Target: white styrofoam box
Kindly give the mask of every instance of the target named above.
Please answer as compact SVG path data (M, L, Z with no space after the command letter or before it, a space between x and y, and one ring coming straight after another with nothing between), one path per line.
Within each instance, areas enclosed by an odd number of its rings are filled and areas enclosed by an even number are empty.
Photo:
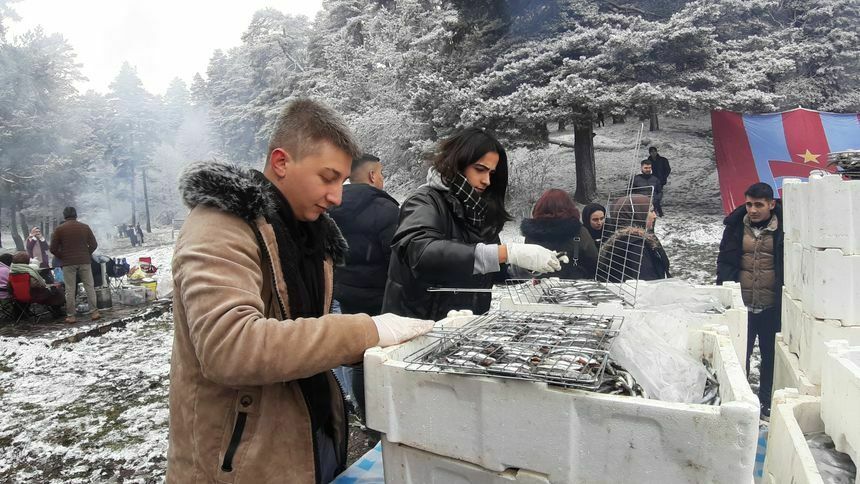
M807 244L809 239L808 230L809 218L808 214L809 204L809 196L810 192L808 183L804 182L797 178L786 178L783 180L782 193L783 219L783 224L786 246L790 243Z
M811 176L806 184L796 179L786 179L783 183L783 220L786 237L789 241L800 243L804 246L825 249L830 248L841 249L845 255L860 255L860 180L844 180L839 175ZM820 216L823 214L833 214L833 216Z
M823 481L808 445L804 433L824 431L824 425L819 415L820 407L820 398L811 396L801 395L794 389L779 390L774 394L762 480L766 484L822 484Z
M798 356L790 352L787 344L783 341L783 337L781 333L776 333L773 387L774 391L787 388L794 388L798 390L800 394L816 396L820 395L820 387L812 382L800 368Z
M382 442L383 463L386 482L410 484L438 483L475 484L549 484L548 476L522 469L510 469L500 472L491 471L470 463L390 442L383 435Z
M602 394L525 381L443 373L407 371L403 359L433 341L427 335L391 348L367 350L364 360L367 418L368 426L385 434L389 441L450 458L462 460L496 473L515 468L546 475L551 483L635 482L750 482L758 436L759 402L752 392L724 327L689 332L690 354L708 359L719 374L721 407L671 402ZM624 324L636 324L631 318Z
M657 307L643 309L626 307L619 303L602 303L594 307L586 307L566 306L558 304L520 304L506 295L500 299L500 310L536 312L548 312L572 314L592 314L640 319L644 315L682 321L688 329L697 329L709 326L726 326L728 330L739 361L743 362L746 355L748 316L743 301L739 283L727 282L720 286L712 285L697 285L693 286L697 295L713 297L726 309L723 313L690 312L679 309L665 309ZM650 281L639 281L639 285L647 285Z
M824 365L821 388L821 416L827 433L833 440L837 450L849 455L856 464L860 464L860 346L849 346L848 341L838 340L829 343Z
M800 368L809 378L811 382L817 385L821 385L822 368L827 352L826 342L834 340L846 340L851 345L860 347L860 326L841 326L840 321L815 319L805 312L800 326L799 349L798 353Z
M809 264L804 270L804 286L800 297L805 311L819 319L833 319L842 321L841 325L850 326L860 326L860 266L860 255L847 256L839 249L827 249L825 250L811 250Z
M798 300L802 297L804 284L803 277L804 272L803 259L804 252L802 244L798 242L790 242L786 240L784 246L784 290L788 292L790 298ZM806 252L811 255L811 249Z
M799 350L801 327L803 319L803 312L802 303L798 300L790 298L787 287L783 288L781 312L781 332L783 337L783 341L787 344L790 351L796 355L799 355Z

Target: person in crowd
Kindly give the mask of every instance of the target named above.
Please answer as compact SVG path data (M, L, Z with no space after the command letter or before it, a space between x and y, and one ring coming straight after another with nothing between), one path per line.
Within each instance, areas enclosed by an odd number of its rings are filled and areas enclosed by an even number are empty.
M601 205L596 203L590 203L585 206L582 211L582 221L583 225L588 231L598 251L600 249L606 212L606 208Z
M31 230L26 243L26 249L30 259L37 259L41 268L49 268L50 266L49 244L43 236L40 227L33 227Z
M341 312L348 314L365 313L374 316L381 313L391 251L391 241L398 223L399 203L384 190L383 165L378 157L366 153L353 160L348 184L344 185L342 204L330 211L331 218L336 222L348 244L349 248L346 264L335 269L334 282L334 298L339 303ZM359 364L344 368L346 385L350 387L360 414L364 416L364 398L363 367Z
M652 197L652 204L657 215L662 217L663 215L661 204L663 193L663 185L658 177L653 174L651 158L647 158L641 161L641 173L634 176L631 185L631 192Z
M62 261L66 303L66 323L72 324L76 322L75 312L76 308L75 299L77 283L82 282L84 286L90 308L90 318L94 321L102 318L96 306L96 299L92 269L92 253L97 249L98 244L92 231L89 226L78 221L76 207L69 206L63 210L64 222L53 232L50 245L50 251Z
M580 214L574 202L566 191L558 189L550 189L543 194L533 207L532 218L523 219L520 228L527 244L537 244L554 251L565 254L570 262L563 265L560 271L546 273L540 277L557 277L565 279L585 279L594 277L597 260L597 248L588 230L580 221Z
M127 225L126 234L129 239L131 246L135 247L139 245L137 234L135 225Z
M647 159L651 161L653 173L660 181L661 185L661 193L665 191L663 188L667 184L671 171L671 167L667 158L660 155L656 146L651 146L649 149L649 155ZM658 215L662 216L662 213L658 212Z
M344 181L349 177L352 159L361 155L353 136L339 116L320 102L303 99L290 102L277 119L270 141L263 173L213 161L190 165L179 179L184 202L191 210L179 233L172 262L174 286L174 344L171 358L167 479L169 483L212 482L286 482L304 484L329 482L345 468L348 432L342 392L330 369L358 362L369 347L395 345L431 330L433 322L384 314L380 316L327 314L332 302L333 267L344 262L348 246L326 211L340 204Z
M136 235L137 240L137 244L140 246L144 246L144 236L140 223L137 223L134 230Z
M352 161L349 184L344 185L342 205L332 209L330 214L340 229L349 246L349 250L346 264L335 269L334 297L340 304L342 312L348 314L363 313L374 315L381 313L391 251L391 241L398 223L399 203L384 190L384 183L382 171L383 165L378 157L368 154L364 154Z
M13 254L9 274L28 274L30 281L31 300L35 303L42 304L51 307L52 312L57 315L61 314L64 298L63 292L59 285L48 284L34 267L29 264L30 258L27 252L21 251Z
M717 260L717 285L727 281L740 282L743 300L748 310L748 332L746 362L746 369L749 373L749 361L757 336L761 355L761 367L759 397L763 416L769 417L773 379L775 348L775 334L781 330L781 289L784 279L784 235L782 221L782 209L779 201L775 200L772 187L765 183L755 183L745 191L745 204L738 207L724 219L725 227Z
M0 301L8 299L11 297L10 291L8 289L8 277L10 273L10 266L12 265L13 255L10 253L0 254Z
M599 254L597 272L597 280L616 283L634 279L653 280L671 277L669 270L669 259L653 231L653 227L656 215L647 196L636 194L632 194L616 199L610 206L610 219L605 223L610 224L612 234L603 241Z
M491 134L479 128L466 128L443 140L427 176L427 181L402 204L399 224L392 241L392 252L383 306L383 310L402 315L439 320L451 310L468 309L480 314L488 310L491 298L489 293L427 291L433 287L491 288L494 282L503 282L507 271L503 264L509 264L538 273L554 272L562 268L555 252L535 244L500 244L499 232L510 217L503 204L509 176L505 149Z

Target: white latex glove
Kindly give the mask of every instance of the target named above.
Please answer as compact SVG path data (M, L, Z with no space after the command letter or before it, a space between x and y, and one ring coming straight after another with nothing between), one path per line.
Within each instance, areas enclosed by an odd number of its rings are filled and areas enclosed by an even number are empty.
M372 317L377 329L379 336L378 346L385 347L399 344L421 335L428 333L433 327L435 322L431 320L425 320L403 317L390 313L384 314Z
M562 268L555 252L535 244L526 244L512 243L507 245L508 263L536 273L546 273L558 271Z

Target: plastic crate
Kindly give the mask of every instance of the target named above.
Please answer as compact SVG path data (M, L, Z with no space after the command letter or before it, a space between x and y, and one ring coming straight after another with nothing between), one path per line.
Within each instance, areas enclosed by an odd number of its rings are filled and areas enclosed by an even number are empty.
M781 333L776 333L773 387L774 392L781 389L790 388L797 389L800 394L805 395L817 396L821 393L818 385L812 383L805 373L800 369L799 358L789 350L788 346L784 341Z
M385 471L385 481L393 483L414 484L436 483L477 484L508 484L512 483L527 484L545 484L550 483L547 476L524 469L507 469L501 472L494 472L467 462L434 454L400 444L390 442L383 436L383 464Z
M800 394L793 388L775 392L772 404L772 408L762 482L769 484L824 484L805 437L805 433L824 431L824 425L820 417L820 398Z
M856 464L860 464L860 346L849 346L848 341L831 341L828 345L829 351L825 358L821 388L821 415L827 435L831 436L838 451L848 454Z
M841 249L845 255L860 255L860 181L856 180L848 181L837 175L813 176L805 183L797 179L786 179L783 183L783 212L786 237L789 241L801 243L805 247L813 247L819 249ZM819 216L819 210L839 215L833 216Z
M431 341L427 336L395 347L369 349L364 357L367 418L368 426L383 433L390 442L475 465L496 474L511 469L525 469L555 483L637 482L642 483L688 482L751 482L759 425L759 403L748 384L725 327L690 331L690 354L708 359L719 373L721 406L688 404L601 394L531 382L442 373L407 371L403 359ZM624 324L636 324L629 318Z
M843 326L840 321L815 319L811 315L803 313L800 328L798 347L799 366L813 384L820 385L822 378L822 368L828 351L826 343L835 340L846 340L851 346L860 346L860 326ZM860 401L857 406L860 408Z

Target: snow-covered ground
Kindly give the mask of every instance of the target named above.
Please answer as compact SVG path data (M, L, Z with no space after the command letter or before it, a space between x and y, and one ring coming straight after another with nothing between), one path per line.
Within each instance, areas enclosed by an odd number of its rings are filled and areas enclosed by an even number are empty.
M172 327L170 312L80 341L51 349L50 342L61 333L37 337L0 337L0 482L159 482L163 480L167 442L167 396ZM664 202L666 216L658 221L657 232L670 258L673 275L699 283L713 283L718 242L722 231L722 217L707 118L692 120L661 119L664 131L646 135L672 163L673 171ZM597 130L596 143L598 185L602 193L620 193L633 166L639 167L630 150L638 125L608 125ZM114 240L111 256L123 256L134 264L140 256L151 256L158 267L159 293L162 297L171 291L170 261L173 255L169 228L150 235L144 248L130 248L126 240ZM555 147L541 151L541 155L564 161L554 165L551 186L574 191L572 150ZM503 240L522 240L516 223L510 224L502 234ZM569 133L558 138L571 141Z

